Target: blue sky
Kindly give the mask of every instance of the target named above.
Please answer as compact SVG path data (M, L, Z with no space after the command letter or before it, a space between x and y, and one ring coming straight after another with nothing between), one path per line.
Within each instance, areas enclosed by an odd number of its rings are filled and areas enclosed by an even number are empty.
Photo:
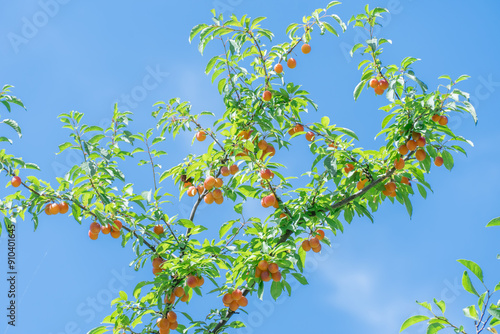
M451 320L471 326L460 310L475 301L459 287L463 267L454 260L460 258L474 260L483 267L490 287L500 280L499 262L496 258L500 230L483 228L488 220L498 216L500 143L498 106L500 102L500 77L497 15L500 10L500 2L492 0L477 2L388 0L368 3L390 8L380 35L393 40L393 45L386 46L383 61L397 63L407 55L422 59L414 68L431 89L437 86L439 76L467 74L472 77L460 86L470 92L479 117L476 127L470 117L455 116L450 119L450 128L476 143L467 156L456 156L453 172L435 168L429 176L434 191L426 200L414 196L414 214L411 220L402 206L385 203L375 217L375 224L359 218L345 228L345 233L332 239L334 246L320 255L309 256L307 269L310 285L297 287L291 298L282 297L276 304L268 296L263 302L252 296L248 309L250 316L240 316L251 325L238 333L278 332L357 333L397 333L403 320L419 311L414 301L430 300L434 297L447 301ZM204 57L187 40L190 29L197 23L209 21L211 7L228 14L269 17L263 24L275 32L277 42L285 40L284 28L315 9L326 5L327 1L282 1L240 0L119 2L28 0L3 3L0 12L0 84L16 85L14 94L22 98L29 109L12 115L22 125L24 136L10 149L27 160L37 162L43 170L38 176L52 181L81 158L69 152L56 156L57 146L66 140L68 133L57 119L58 114L74 110L85 113L85 122L100 124L109 120L114 102L134 112L132 130L142 131L155 124L150 116L153 102L176 97L192 102L194 111L210 110L220 115L223 105L215 87L203 73L207 60L219 50L209 46ZM107 238L92 242L87 235L87 227L76 224L70 217L44 217L35 233L31 221L18 226L18 326L10 329L2 319L0 333L27 333L72 334L85 333L112 311L108 302L117 295L116 289L132 290L137 282L151 278L150 269L135 272L127 266L134 256L130 249L122 249L116 241ZM351 27L341 38L314 36L311 55L297 55L298 67L287 76L293 82L302 84L320 106L320 111L306 117L311 122L327 114L334 123L353 129L359 136L362 147L382 146L382 140L373 141L385 112L377 110L385 101L365 92L357 103L353 101L352 92L360 77L356 64L363 58L346 56L346 50L364 36ZM190 147L191 133L168 142L165 167L175 164L187 151L202 152L203 146ZM337 7L336 12L346 21L354 14L361 12L366 1L355 0ZM211 297L193 301L190 309L201 318ZM171 214L185 215L190 203L188 198L169 207ZM202 223L212 222L216 208L201 206ZM310 164L289 165L290 156L280 158L276 160L288 164L290 173L302 171ZM308 156L306 144L297 142L296 154ZM139 185L151 181L137 172L132 180ZM263 212L257 203L247 203L245 210ZM231 218L232 207L227 204L221 218ZM25 38L21 44L12 42L13 34ZM7 302L2 284L2 310ZM424 333L422 327L415 327L410 333ZM5 237L3 233L1 254L5 254ZM0 189L0 197L12 190ZM142 170L131 166L129 173ZM127 102L124 95L136 96ZM38 23L31 31L29 24Z

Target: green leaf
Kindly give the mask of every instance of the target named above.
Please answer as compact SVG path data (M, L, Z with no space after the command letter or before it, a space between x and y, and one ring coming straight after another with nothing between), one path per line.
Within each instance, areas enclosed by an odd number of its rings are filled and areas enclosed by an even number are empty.
M354 98L355 102L356 101L364 88L365 84L366 84L367 80L363 80L356 86L353 94Z
M441 330L442 329L446 327L443 324L439 323L433 323L428 326L426 334L434 334Z
M442 313L444 314L446 310L446 306L445 302L441 300L441 301L438 302L435 298L434 300L434 303L438 306Z
M468 272L466 271L465 270L462 279L462 284L464 288L466 291L479 297L479 295L472 284L472 283L468 275Z
M219 236L222 240L222 238L232 227L236 221L232 220L222 225L219 231Z
M20 139L22 136L21 129L16 121L15 121L11 119L4 119L4 120L0 122L8 125L13 129L15 130L19 137Z
M95 328L91 330L88 332L86 333L89 334L101 334L109 331L108 330L105 326L101 326L96 328Z
M471 77L468 75L461 75L455 82L455 84L461 81L469 79Z
M187 219L179 219L178 222L178 224L186 228L194 228L196 226L191 220Z
M418 302L417 300L417 304L421 305L421 306L426 308L427 309L432 312L432 308L430 304L427 302Z
M488 308L488 312L493 316L498 319L500 319L500 306L498 306L493 304Z
M492 219L486 226L486 227L499 226L500 226L500 217L499 217Z
M339 127L335 127L335 131L339 131L357 140L359 140L359 139L355 133L355 132L347 128Z
M419 192L424 199L426 199L427 195L427 191L425 189L421 184L417 183L417 187Z
M242 209L243 211L242 204L243 203L239 203L234 206L234 211L239 214L242 214Z
M120 297L123 301L127 301L128 299L128 298L127 294L123 291L119 291L119 295Z
M65 142L67 143L60 144L59 147L59 152L56 154L60 154L61 153L68 148L73 146L73 144L69 142Z
M477 278L482 282L484 282L483 279L483 273L481 268L474 262L469 260L459 259L460 260L456 260L467 268L473 273L474 273Z
M463 101L465 108L471 115L472 116L475 123L476 125L478 121L478 119L477 114L475 109L473 105L469 102L467 101Z
M280 282L273 281L271 285L271 295L275 301L280 296L283 290L282 283Z
M450 170L453 168L454 164L453 158L451 154L447 151L443 151L442 154L442 155L444 162L445 167L449 170Z
M202 30L208 25L204 24L199 24L192 28L192 29L189 36L189 41L191 44L192 39Z
M327 127L328 126L330 121L329 117L325 116L324 115L321 119L321 124L325 127Z
M407 319L402 325L400 329L400 332L415 324L429 319L429 317L422 315L416 315Z
M478 313L474 304L463 309L464 314L465 316L475 320L478 320Z
M97 168L94 161L88 161L87 162L83 162L80 166L85 173L89 176L91 177L96 174Z
M327 172L333 177L336 175L337 171L337 162L334 156L332 155L328 156L327 156L324 161L324 166Z
M303 285L307 285L309 284L307 280L302 274L298 273L292 273L292 276L297 279L297 281Z
M0 137L0 142L9 142L11 144L13 143L12 140L8 139L10 138L5 137L1 136L3 137Z

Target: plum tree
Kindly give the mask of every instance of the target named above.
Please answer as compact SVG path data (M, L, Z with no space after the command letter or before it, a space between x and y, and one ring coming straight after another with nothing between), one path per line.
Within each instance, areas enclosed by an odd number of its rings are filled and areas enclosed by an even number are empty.
M74 111L60 115L64 127L70 130L72 139L59 145L59 152L74 148L81 153L82 163L71 167L55 188L28 173L38 167L2 150L0 154L0 168L8 178L24 177L23 187L1 199L0 206L6 228L29 213L36 227L42 213L62 212L60 203L66 203L77 223L91 223L88 236L95 241L100 232L122 239L122 246L131 245L136 255L132 264L137 271L152 260L153 267L150 281L139 282L130 297L123 293L113 302L114 311L92 333L166 333L170 332L221 333L243 325L232 317L257 296L262 298L267 290L274 299L292 291L290 279L308 284L303 274L306 252L319 253L343 227L342 220L350 223L355 215L372 218L373 214L386 201L402 203L412 215L413 184L424 197L429 186L425 176L431 169L431 159L451 170L454 164L452 152L466 153L459 143L469 142L447 127L448 114L467 111L477 122L476 112L466 96L456 85L468 76L442 77L448 84L431 91L411 68L417 58L407 57L398 64L383 64L381 46L389 40L374 36L374 28L387 9L376 7L354 17L347 23L367 30L371 39L353 46L352 53L360 51L367 57L360 65L361 79L354 89L354 100L358 99L365 87L371 87L387 104L380 109L387 114L379 134L387 140L379 150L366 150L357 145L355 131L331 123L325 112L316 122L306 122L303 115L311 109L320 110L307 91L289 79L281 64L285 60L289 68L296 68L297 60L291 56L299 45L305 55L310 52L310 42L315 33L336 35L348 27L331 9L340 3L333 1L285 29L289 41L273 45L273 33L260 25L264 19L232 16L228 19L214 12L211 24L201 23L191 30L189 42L199 35L199 51L203 53L208 43L221 43L219 52L208 61L206 72L211 73L226 108L211 123L212 112L192 113L190 103L175 98L156 103L152 114L156 119L155 127L134 134L130 129L132 113L114 109L111 124L106 128L82 123L84 114ZM297 189L283 172L284 168L274 157L285 155L294 137L305 134L312 157L311 166L297 182L303 182ZM167 155L162 146L168 135L174 137L182 131L189 132L194 140L210 142L203 155L187 154L184 160L165 170L157 162ZM134 159L152 171L152 184L142 187L128 183L123 169L127 162ZM206 226L198 221L197 209L203 203L232 206L237 218L224 222L214 213ZM165 204L172 196L161 189L168 181L177 188L174 196L194 204L189 214L182 217L170 214ZM196 296L205 297L208 316L198 320L189 316L189 301ZM242 218L245 203L260 200L269 218L264 221L256 217ZM20 100L8 95L11 86L5 86L0 94L0 100L9 110L12 104L24 107ZM217 239L205 240L206 229L216 230ZM18 123L3 120L8 125L20 135ZM202 288L206 277L211 287ZM182 317L173 310L185 310ZM11 141L4 136L0 141Z

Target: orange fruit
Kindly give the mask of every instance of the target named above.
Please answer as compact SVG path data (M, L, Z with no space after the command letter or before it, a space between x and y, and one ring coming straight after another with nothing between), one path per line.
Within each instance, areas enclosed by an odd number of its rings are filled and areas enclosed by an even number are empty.
M91 240L96 240L98 238L98 234L96 233L91 233L93 232L89 230L88 233L89 236Z
M408 140L408 143L407 141L406 145L408 149L408 150L413 151L417 148L417 143L413 140Z
M14 187L19 187L21 185L22 181L20 177L18 176L14 176L11 180L11 185Z
M432 120L437 123L439 122L441 116L437 114L435 114L432 116Z
M278 282L281 280L282 276L280 272L279 271L275 273L270 274L272 275L271 276L273 280L273 281Z
M424 150L420 149L418 151L417 149L415 156L418 161L423 161L426 157L426 152Z
M302 249L307 252L307 251L311 250L312 247L311 246L309 240L304 240L301 245Z
M239 307L239 303L238 305L237 301L233 301L231 302L229 307L231 311L235 312Z
M398 149L399 153L404 156L405 155L409 152L409 150L407 146L405 145L401 145Z
M278 65L277 63L274 67L274 71L278 74L282 73L283 69L283 66L282 65L278 63Z
M366 183L368 180L369 179L365 179L358 181L357 186L356 186L358 190L360 190L364 188Z
M120 231L122 227L122 222L118 220L114 220L113 222L115 226L112 226L112 230L115 231Z
M372 78L369 82L369 86L372 88L375 88L379 86L379 82L376 78Z
M170 326L169 328L173 330L176 330L178 326L178 322L176 321L172 321L174 322L170 322ZM162 334L161 332L160 334Z
M59 213L60 212L59 205L56 203L52 203L54 204L51 204L49 209L51 214L54 215ZM99 232L100 230L100 225L99 227ZM92 232L95 233L99 233L97 232Z
M194 288L198 286L198 280L196 276L191 275L187 277L186 283L190 288Z
M215 200L212 193L207 193L204 198L205 203L210 205L211 204L215 201Z
M181 287L176 287L174 290L174 292L175 296L180 298L184 296L185 293L183 288Z
M409 185L410 183L409 179L405 176L404 175L401 179L401 183Z
M224 199L222 196L221 198L215 199L214 200L215 203L219 205L223 203Z
M157 257L152 260L153 269L154 268L160 268L161 270L161 265L164 261L161 257Z
M230 166L230 172L233 176L234 175L239 171L239 167L235 164L234 164Z
M272 145L268 145L268 147L264 150L263 155L263 156L267 154L269 154L270 157L271 155L271 157L275 155L276 150L275 149Z
M169 321L170 322L175 322L177 320L177 316L175 312L173 311L169 311L167 314L167 318Z
M312 248L313 252L318 253L320 252L322 248L321 243L318 247Z
M272 93L270 91L266 90L266 92L265 90L262 96L262 99L267 102L269 102L272 98Z
M279 266L275 263L270 263L268 267L268 269L271 274L275 273L279 271Z
M320 229L315 232L317 233L316 238L319 240L323 240L325 236L325 232L322 230Z
M301 51L305 54L306 54L310 53L311 49L311 46L310 45L306 43L307 44L303 44L301 48Z
M350 163L347 163L345 167L344 166L344 170L347 174L348 173L354 169L354 165Z
M266 270L267 271L262 271L260 278L265 282L267 282L271 280L272 278L269 272Z
M68 212L69 208L68 204L65 202L61 202L59 205L59 212L62 214L64 214Z
M292 69L296 67L296 60L293 58L289 58L287 62L287 66Z
M445 116L441 116L439 120L439 124L444 126L445 125L449 124L448 123L448 118Z
M235 289L232 293L231 295L233 300L237 301L238 300L243 296L243 294L242 290L238 289Z
M203 286L204 282L204 278L201 276L199 277L197 277L197 281L198 287L199 287Z
M200 131L196 133L196 139L201 142L205 140L206 138L206 133L204 131Z
M257 278L259 278L261 276L262 272L262 269L261 271L258 267L255 269L255 274L253 275Z
M420 147L424 147L426 144L426 139L423 137L421 137L417 140L416 141L417 145Z
M294 127L294 133L301 132L305 131L304 130L304 126L300 124L296 124Z
M227 176L231 174L231 173L228 167L224 166L221 169L221 173L223 176Z
M434 163L435 165L439 167L440 166L442 166L444 162L443 158L438 156L438 157L435 158Z
M228 293L226 293L223 297L222 301L223 301L224 304L228 304L229 306L233 300L232 294Z
M197 193L198 195L198 188L194 186L190 186L188 189L187 193L189 197L194 197Z
M214 199L214 200L219 199L223 197L223 194L221 190L219 189L215 189L212 193L212 195Z
M268 207L275 206L275 205L277 202L275 197L274 194L269 195L264 197L264 202L267 208Z
M382 95L384 92L384 90L380 85L376 87L375 86L374 90L377 96L378 95Z
M396 189L396 185L393 181L389 182L385 185L385 189L390 192L394 192Z
M115 231L113 229L110 233L111 236L116 239L117 238L119 238L121 234L120 231Z
M46 205L44 210L47 215L51 215L50 210L50 208L51 204L48 204Z
M164 299L164 303L168 304L172 304L174 303L176 298L174 294L172 293L168 294L167 294Z
M161 329L168 329L170 324L169 325L169 320L166 318L162 318L157 320L157 327L159 327Z
M258 268L262 271L266 271L267 270L269 265L267 261L265 260L261 260L258 264Z
M384 90L386 90L389 86L389 84L387 80L383 78L379 82L379 87L383 89Z
M160 235L165 232L164 231L164 230L163 226L159 225L155 225L153 230L155 234Z
M100 230L101 232L101 227L99 223L95 222L94 222L90 224L90 231L95 234L99 234Z
M263 151L267 149L268 145L266 141L264 140L260 140L258 144L258 148Z
M320 242L318 238L314 237L310 239L309 242L311 246L312 249L313 247L313 249L319 246L320 244Z
M315 133L311 131L310 131L306 133L306 140L312 142L315 138Z
M267 180L271 178L272 173L270 169L263 169L260 171L260 175L262 179Z
M405 160L403 158L399 158L395 160L394 165L397 170L400 170L404 169L405 165Z
M244 296L241 297L241 298L237 300L238 305L242 307L244 307L248 305L248 299Z

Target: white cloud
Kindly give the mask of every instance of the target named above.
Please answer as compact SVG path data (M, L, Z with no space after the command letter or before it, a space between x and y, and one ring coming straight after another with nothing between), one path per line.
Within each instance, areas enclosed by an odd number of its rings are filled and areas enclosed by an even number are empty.
M330 293L325 295L324 303L330 303L332 306L352 315L371 328L371 334L384 334L392 332L398 333L401 325L401 318L406 314L410 314L412 310L411 303L407 300L403 300L395 296L395 291L388 291L388 287L387 282L383 282L379 273L375 268L357 266L353 268L353 264L333 263L329 265L321 266L322 276L329 284L332 288Z

